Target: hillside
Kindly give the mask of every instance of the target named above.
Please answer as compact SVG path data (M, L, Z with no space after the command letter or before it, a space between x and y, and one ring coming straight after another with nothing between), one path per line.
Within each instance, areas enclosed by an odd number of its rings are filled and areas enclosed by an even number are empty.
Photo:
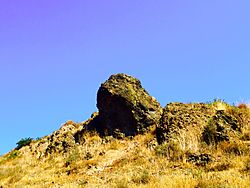
M133 187L244 187L250 187L250 108L244 104L233 106L219 100L207 103L191 103L187 104L176 102L170 103L162 108L155 98L149 95L138 79L124 74L117 74L112 76L100 86L97 95L97 102L98 112L93 113L89 119L83 122L68 121L56 131L49 135L42 138L19 143L19 147L0 157L0 187L116 187L120 188Z

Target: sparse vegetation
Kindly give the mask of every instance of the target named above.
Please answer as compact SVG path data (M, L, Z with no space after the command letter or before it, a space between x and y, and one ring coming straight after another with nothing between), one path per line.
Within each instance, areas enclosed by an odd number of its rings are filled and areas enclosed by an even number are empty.
M13 151L9 153L8 158L9 159L16 159L14 158L18 157L19 153L17 150L13 150Z
M205 128L202 136L204 141L209 145L211 145L209 144L215 145L217 144L219 140L217 138L217 128L212 119L210 119L206 127Z
M158 145L155 149L156 155L159 156L163 156L168 158L169 160L176 161L183 159L184 155L184 151L182 150L178 144L173 141L169 142L167 142L161 145Z
M135 172L132 178L132 181L137 184L146 184L150 182L151 177L149 172L145 169L140 172Z
M33 138L27 137L29 138L23 138L16 143L17 145L16 149L18 150L25 146L30 144L32 142Z
M80 160L80 156L79 152L77 148L75 148L71 150L68 155L65 161L65 165L66 167L72 164L72 163L76 163L78 159L79 160Z
M250 154L250 147L244 143L240 142L222 142L219 147L220 148L227 154L238 156L249 156Z
M250 117L249 108L226 105L223 102L224 108L223 113L217 116L221 118L214 119L209 116L207 121L203 124L197 124L204 127L199 133L196 129L188 129L187 133L189 136L185 135L185 132L175 131L175 135L178 139L172 137L161 144L157 144L155 127L141 135L136 135L132 137L124 137L117 139L112 136L100 136L96 131L86 132L78 135L81 142L74 141L74 131L72 127L72 122L67 122L72 130L66 131L68 127L64 126L62 132L56 132L53 134L34 141L30 138L22 139L18 142L18 147L7 154L0 157L0 187L57 187L61 186L68 187L86 187L141 188L145 187L154 188L167 188L184 187L189 188L212 187L241 187L246 188L250 187L250 148L248 135L250 130L249 125L249 119ZM224 133L229 135L228 139L220 140L220 131L217 127L224 123L228 128ZM240 130L235 129L231 129L231 125L237 120ZM192 119L189 114L183 116L186 122L190 123ZM215 103L211 104L212 108L222 107L217 104L222 101L215 101ZM199 104L199 109L207 109L207 104L203 106ZM42 152L48 148L50 149L48 155ZM230 117L231 114L236 119L222 119ZM206 118L198 113L194 115L200 117ZM84 124L80 126L75 126L76 130ZM30 147L21 148L29 144ZM190 104L190 108L196 105ZM198 109L193 109L194 113ZM182 128L183 123L178 128ZM59 151L58 147L63 147ZM192 137L193 134L198 137Z

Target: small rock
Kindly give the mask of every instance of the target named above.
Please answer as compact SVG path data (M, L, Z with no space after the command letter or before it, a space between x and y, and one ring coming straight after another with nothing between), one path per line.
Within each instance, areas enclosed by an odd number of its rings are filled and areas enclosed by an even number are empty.
M190 162L191 162L199 166L200 164L200 166L204 166L204 165L208 164L208 163L213 161L213 159L211 155L207 154L203 153L205 154L190 154L188 157L187 161Z

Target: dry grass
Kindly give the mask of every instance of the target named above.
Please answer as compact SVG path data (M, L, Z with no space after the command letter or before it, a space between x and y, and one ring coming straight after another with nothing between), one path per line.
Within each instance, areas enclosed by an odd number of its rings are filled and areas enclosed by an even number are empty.
M185 140L172 141L158 146L155 137L155 128L152 128L149 132L143 135L138 135L132 138L116 139L109 137L102 138L94 132L84 134L84 143L77 144L65 153L54 153L44 158L38 158L29 151L29 147L26 146L19 151L15 150L5 155L0 158L0 186L7 187L105 187L124 188L133 187L166 188L223 187L239 187L246 188L250 187L250 147L246 138L238 141L222 142L216 145L208 145L204 143L199 143L195 137L191 144ZM250 129L248 119L249 108L227 107L228 112L236 114L246 126L242 127L242 131L247 134ZM212 156L212 161L202 165L189 161L188 163L188 156L194 153L205 153ZM222 108L219 104L217 108ZM195 135L193 132L189 135Z
M216 149L215 147L207 148L207 151L214 153L215 161L205 166L196 166L195 164L189 163L185 160L186 155L178 146L172 143L152 148L144 143L151 143L154 139L151 133L144 135L138 135L131 140L129 139L118 140L114 139L105 140L100 138L96 135L87 135L85 144L71 149L71 151L64 156L58 155L49 158L44 161L28 158L25 155L12 158L8 155L3 157L7 160L0 165L0 185L4 186L35 187L51 187L55 186L72 187L115 187L119 188L136 187L150 187L152 188L173 187L250 187L249 177L250 159L247 147L240 144L230 143L221 143Z

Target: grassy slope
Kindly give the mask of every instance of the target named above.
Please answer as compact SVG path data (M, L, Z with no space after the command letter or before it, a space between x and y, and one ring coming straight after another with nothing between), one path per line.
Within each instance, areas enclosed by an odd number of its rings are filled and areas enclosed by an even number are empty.
M64 154L54 153L50 156L39 159L29 151L30 146L26 146L18 150L14 150L0 158L0 186L7 187L91 187L117 187L121 188L130 187L228 187L250 187L250 151L249 138L244 139L237 142L223 142L216 146L199 145L201 151L213 155L213 161L205 165L198 165L187 161L188 152L184 152L180 147L171 145L171 143L167 143L162 145L157 145L154 128L145 135L139 135L132 138L126 138L119 140L109 137L101 138L95 133L84 133L85 143L76 145ZM249 134L249 123L245 128L246 134Z

